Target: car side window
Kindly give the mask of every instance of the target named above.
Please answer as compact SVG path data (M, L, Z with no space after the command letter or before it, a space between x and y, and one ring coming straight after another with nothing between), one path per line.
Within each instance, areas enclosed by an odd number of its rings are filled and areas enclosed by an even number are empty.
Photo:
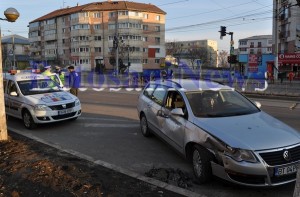
M156 86L157 85L151 84L149 84L145 89L143 93L146 97L151 98L153 93Z
M163 86L157 86L152 95L152 100L157 103L157 104L162 105L167 92L167 88Z
M8 94L10 94L12 92L17 92L17 88L15 83L13 81L9 81L8 84Z

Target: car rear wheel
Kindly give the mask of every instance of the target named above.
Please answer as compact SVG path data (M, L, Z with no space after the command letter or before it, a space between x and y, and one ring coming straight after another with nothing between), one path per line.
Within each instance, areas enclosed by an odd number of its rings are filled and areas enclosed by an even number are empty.
M143 136L147 137L151 136L151 134L150 130L148 126L148 122L146 117L143 113L143 115L141 115L140 122L141 131L143 135Z
M36 128L37 125L34 121L29 111L27 110L25 110L22 115L23 119L23 123L24 125L27 129L31 129Z
M194 174L197 179L200 183L204 183L210 181L213 175L212 176L211 162L213 158L210 152L209 152L205 149L197 145L195 145L192 154L192 162Z

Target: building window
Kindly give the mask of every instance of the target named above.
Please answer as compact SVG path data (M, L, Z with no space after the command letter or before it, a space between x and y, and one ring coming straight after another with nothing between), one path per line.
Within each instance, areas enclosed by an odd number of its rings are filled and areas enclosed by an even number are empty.
M145 42L146 42L148 41L148 37L143 37L143 39L141 39Z
M95 31L97 28L99 30L101 26L100 24L97 24L95 25L94 26Z
M94 50L95 48L95 52L101 52L101 47L95 47Z
M143 30L147 31L148 29L148 25L143 25Z
M86 29L89 29L90 28L89 24L79 24L77 25L72 25L72 30Z
M254 48L254 42L251 42L250 44L250 48Z
M250 54L254 54L254 49L250 49Z
M160 37L155 37L155 43L159 44L160 42Z
M240 45L247 45L247 41L240 41Z
M128 11L119 11L118 14L120 16L128 16Z
M149 15L147 14L143 14L143 18L146 19L148 19Z
M156 15L155 19L158 21L160 21L160 15Z
M146 64L148 63L148 59L144 59L142 60L143 62L141 63Z
M101 17L100 12L95 12L97 13L93 13L93 17L96 18L100 18Z
M155 53L160 53L160 48L156 48L155 51Z
M148 52L148 48L143 48L143 52Z
M63 27L62 32L65 33L66 31L65 27L64 29Z
M109 12L109 18L113 18L116 17L116 13L114 12Z
M108 29L111 30L115 29L115 24L108 24Z
M160 32L160 26L155 26L155 31Z
M258 47L262 47L262 43L260 42L258 42Z
M155 63L157 64L160 63L160 59L155 59Z
M100 41L101 40L101 36L94 36L94 40L97 41L97 40Z

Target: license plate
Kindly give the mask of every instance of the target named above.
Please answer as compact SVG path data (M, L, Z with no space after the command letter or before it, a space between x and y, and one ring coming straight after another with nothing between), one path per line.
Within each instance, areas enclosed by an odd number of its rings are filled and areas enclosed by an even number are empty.
M73 109L71 108L69 109L59 110L58 113L58 115L62 115L67 114L73 112Z
M275 168L275 176L279 176L286 175L294 173L298 172L297 171L297 169L296 165L290 165L292 166L288 166Z

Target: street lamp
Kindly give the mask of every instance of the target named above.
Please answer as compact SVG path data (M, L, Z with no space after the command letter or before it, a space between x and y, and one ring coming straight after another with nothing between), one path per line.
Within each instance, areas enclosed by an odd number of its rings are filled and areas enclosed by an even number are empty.
M6 140L8 139L7 130L6 118L4 100L3 76L2 63L2 48L1 29L0 31L0 50L1 48L0 55L0 141ZM14 8L9 8L4 11L5 19L1 18L0 19L1 20L5 20L9 22L15 22L19 16L19 12Z

